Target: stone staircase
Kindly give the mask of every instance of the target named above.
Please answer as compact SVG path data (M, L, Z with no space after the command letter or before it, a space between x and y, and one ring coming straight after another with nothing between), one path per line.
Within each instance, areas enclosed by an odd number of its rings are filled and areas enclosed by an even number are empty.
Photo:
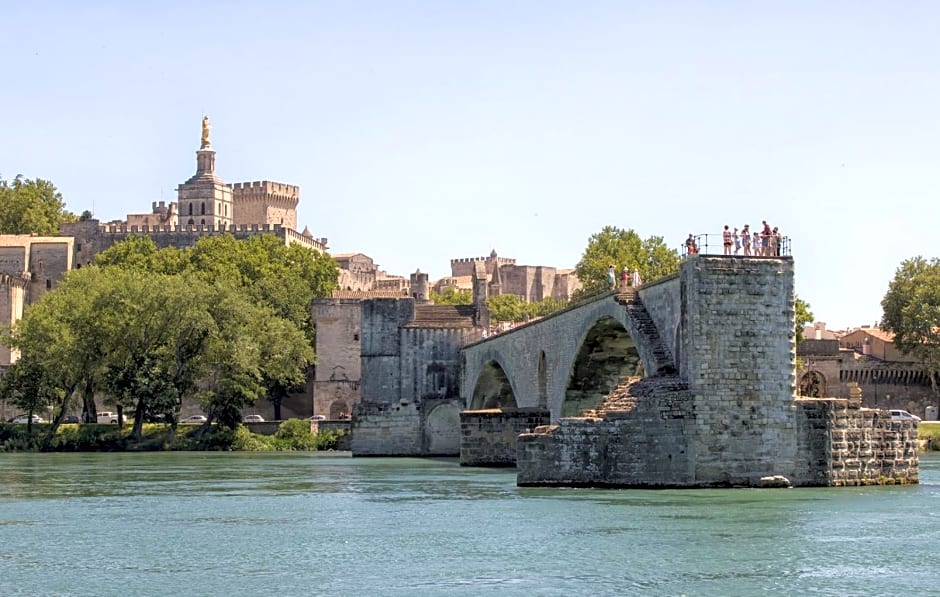
M668 397L687 390L687 384L674 375L653 378L627 377L622 378L620 383L611 390L594 409L585 410L578 416L593 418L607 418L616 417L632 411L636 408L639 400L644 400Z
M651 376L661 376L672 375L676 373L676 368L671 353L663 341L656 326L635 290L630 288L618 292L615 296L615 300L624 306L637 331L642 335L647 346L651 347L655 365L655 370L647 373Z
M473 326L473 319L476 312L474 305L415 305L415 320L403 327L448 328L468 328Z

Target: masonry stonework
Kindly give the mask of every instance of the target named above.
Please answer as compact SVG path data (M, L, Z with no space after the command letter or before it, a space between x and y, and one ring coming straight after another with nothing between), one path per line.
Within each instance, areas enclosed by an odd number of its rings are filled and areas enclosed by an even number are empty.
M354 408L352 451L354 456L458 456L460 442L459 412L464 407L459 396L459 349L480 333L474 322L472 306L443 306L419 304L416 299L374 299L361 301L361 402Z
M550 412L545 408L536 407L519 409L511 408L484 410L466 410L460 413L461 440L460 445L460 465L465 466L480 466L513 467L516 463L516 441L519 434L531 431L550 422Z
M798 448L795 464L794 477L806 485L829 486L846 486L917 483L919 478L919 463L916 422L910 421L894 421L885 410L861 408L845 399L801 399L796 401L796 417L798 436Z

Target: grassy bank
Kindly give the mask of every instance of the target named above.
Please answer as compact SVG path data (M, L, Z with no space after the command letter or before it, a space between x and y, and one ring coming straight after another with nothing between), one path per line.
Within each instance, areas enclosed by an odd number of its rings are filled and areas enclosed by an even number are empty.
M918 424L918 440L930 440L928 443L929 449L937 451L940 450L940 421L923 421Z
M95 424L71 424L61 425L52 439L47 442L50 424L33 425L30 431L25 424L0 424L0 451L34 451L91 452L182 450L205 451L302 451L335 449L342 432L325 431L311 433L309 421L292 419L283 422L274 435L253 434L244 425L232 430L214 426L200 434L201 425L179 425L173 442L168 442L170 427L162 424L144 424L140 442L132 439L130 424L120 428L115 425Z

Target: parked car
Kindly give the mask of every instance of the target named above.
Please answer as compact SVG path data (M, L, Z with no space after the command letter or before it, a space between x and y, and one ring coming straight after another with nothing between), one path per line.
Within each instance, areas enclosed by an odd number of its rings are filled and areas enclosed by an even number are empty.
M21 414L14 417L8 420L9 423L24 424L30 422L30 415L25 414ZM32 416L32 424L40 424L46 421L39 416L34 414Z
M180 423L200 424L205 423L208 419L203 415L192 415L181 420Z
M315 421L322 421L327 419L328 418L324 415L314 415L308 418L308 420Z
M81 422L80 417L76 415L66 415L62 420L62 424L77 424Z
M97 423L102 424L117 424L119 418L117 412L107 411L97 412ZM132 422L132 418L125 415L124 418L124 422L127 423Z
M920 422L921 418L908 412L904 410L890 410L890 413L892 420L902 421L905 420L911 420L916 422Z
M254 414L250 414L243 417L243 422L264 422L264 418L260 415Z

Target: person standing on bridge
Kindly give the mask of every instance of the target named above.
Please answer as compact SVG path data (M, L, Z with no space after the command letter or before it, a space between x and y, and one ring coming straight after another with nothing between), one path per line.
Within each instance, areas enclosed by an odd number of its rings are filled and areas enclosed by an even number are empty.
M626 289L629 284L629 273L626 265L621 272L620 277L620 286L622 290Z
M609 287L611 291L616 289L616 277L615 266L611 263L608 268L607 275L607 279Z

